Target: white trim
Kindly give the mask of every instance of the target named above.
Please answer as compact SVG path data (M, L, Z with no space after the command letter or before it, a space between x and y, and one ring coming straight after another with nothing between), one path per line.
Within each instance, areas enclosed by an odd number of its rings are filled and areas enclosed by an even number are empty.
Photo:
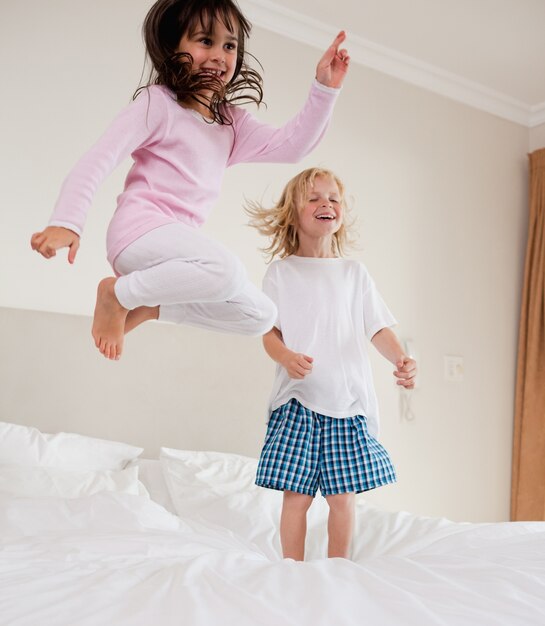
M535 106L530 106L511 97L417 59L352 34L347 31L349 42L347 46L352 61L459 102L527 127L532 127L545 123L545 102ZM255 25L322 50L337 33L339 29L287 8L279 6L270 0L240 0L246 16Z
M531 114L529 126L532 128L540 125L545 123L545 102L531 108Z

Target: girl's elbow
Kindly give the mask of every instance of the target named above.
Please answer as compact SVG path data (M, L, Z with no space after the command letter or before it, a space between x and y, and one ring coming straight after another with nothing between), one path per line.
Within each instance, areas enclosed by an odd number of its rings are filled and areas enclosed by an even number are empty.
M289 162L295 164L301 162L313 149L306 146L304 147L295 149L292 153L291 158Z
M314 141L305 141L301 143L289 143L290 147L288 156L288 160L286 162L295 164L300 162L313 151L316 146L318 142Z

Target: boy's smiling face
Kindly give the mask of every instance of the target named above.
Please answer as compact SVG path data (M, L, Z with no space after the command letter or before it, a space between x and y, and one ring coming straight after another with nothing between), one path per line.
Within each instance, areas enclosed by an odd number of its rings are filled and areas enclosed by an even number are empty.
M302 203L298 210L298 219L297 230L300 238L320 239L331 237L342 227L343 213L340 191L335 180L328 176L317 176L314 180L312 187L307 190L306 197L302 198Z

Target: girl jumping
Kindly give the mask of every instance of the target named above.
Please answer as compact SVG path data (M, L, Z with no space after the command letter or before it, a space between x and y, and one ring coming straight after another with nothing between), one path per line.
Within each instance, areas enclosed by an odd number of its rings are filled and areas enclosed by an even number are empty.
M124 334L150 318L245 334L264 334L274 323L275 308L272 302L249 281L242 263L231 252L199 231L218 197L225 168L241 162L296 162L310 152L323 136L349 65L348 51L339 48L346 35L341 31L317 64L316 76L302 110L279 130L261 123L237 104L250 100L258 104L262 101L261 76L246 63L245 45L251 26L233 0L159 0L150 8L143 25L144 40L153 68L148 84L137 91L132 102L120 113L96 144L84 155L65 179L48 227L32 236L31 247L47 258L54 257L58 248L69 247L68 262L75 261L86 216L99 183L129 155L134 159L107 233L107 256L116 276L105 278L99 282L92 331L97 348L107 359L121 358Z
M378 440L378 408L366 346L367 339L394 365L397 384L409 389L414 387L416 362L406 355L391 327L395 322L363 263L341 257L347 241L344 188L340 180L329 170L308 169L295 176L286 186L277 205L269 209L253 203L248 209L254 226L271 239L267 252L280 258L268 267L263 284L264 291L277 306L278 315L273 327L263 338L265 350L277 365L270 405L270 418L257 472L256 485L284 491L280 527L283 557L303 561L306 530L306 514L319 487L330 508L328 526L328 556L348 558L353 530L355 494L394 482L397 476L388 454Z

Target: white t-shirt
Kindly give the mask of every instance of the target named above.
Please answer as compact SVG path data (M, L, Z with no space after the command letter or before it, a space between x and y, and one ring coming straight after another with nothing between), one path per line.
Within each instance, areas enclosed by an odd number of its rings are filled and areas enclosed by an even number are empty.
M291 256L271 263L264 278L263 291L277 304L278 316L275 326L281 331L284 343L291 350L314 358L312 372L301 380L290 378L284 367L277 365L275 379L269 407L271 412L294 397L309 410L335 418L345 418L360 414L367 417L369 431L372 436L378 436L378 406L366 344L379 330L397 323L382 299L364 265L358 261L340 258L323 258Z

